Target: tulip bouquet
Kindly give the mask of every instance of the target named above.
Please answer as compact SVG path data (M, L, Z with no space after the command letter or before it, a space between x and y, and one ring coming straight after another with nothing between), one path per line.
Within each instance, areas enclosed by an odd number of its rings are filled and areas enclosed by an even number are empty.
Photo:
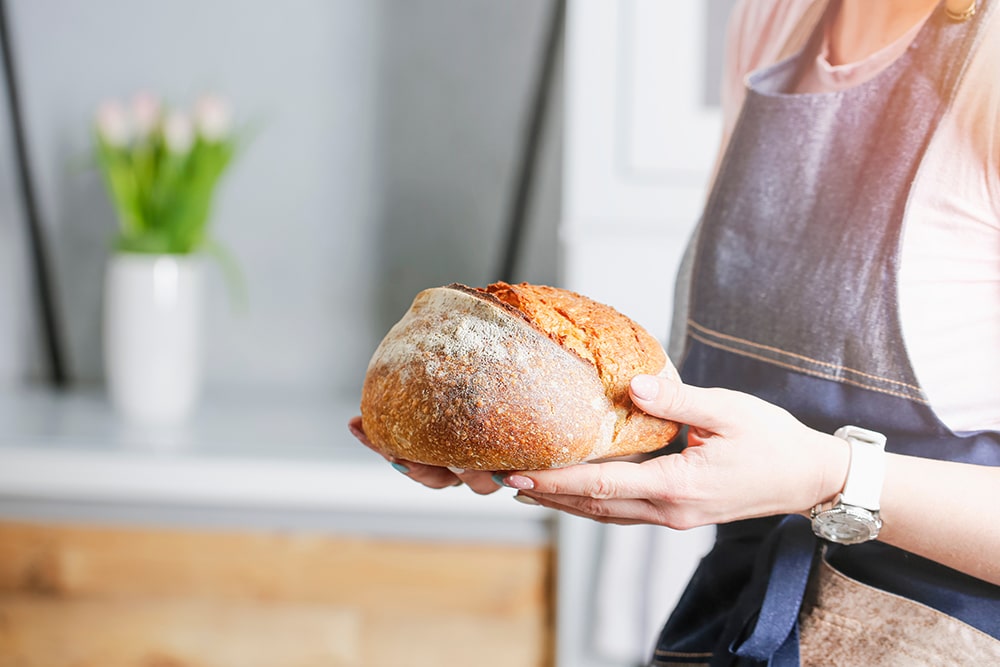
M212 244L208 232L212 199L219 180L233 157L235 144L229 107L220 97L210 95L199 98L191 111L167 108L153 95L139 94L127 105L114 100L103 102L96 115L96 156L119 220L119 229L115 244L117 251L150 254L190 254Z

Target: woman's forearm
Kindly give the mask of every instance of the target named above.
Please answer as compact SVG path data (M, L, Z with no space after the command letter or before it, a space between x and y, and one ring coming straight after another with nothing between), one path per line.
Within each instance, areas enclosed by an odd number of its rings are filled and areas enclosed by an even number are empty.
M933 460L889 453L881 503L881 515L884 523L879 539L885 542L978 578L1000 585L1000 520L992 514L1000 507L1000 468Z

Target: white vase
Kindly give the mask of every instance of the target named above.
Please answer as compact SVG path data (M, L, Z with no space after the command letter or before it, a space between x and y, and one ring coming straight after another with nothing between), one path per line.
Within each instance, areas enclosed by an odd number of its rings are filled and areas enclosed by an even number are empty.
M177 423L189 418L196 404L201 382L202 314L202 261L198 256L176 255L153 255L120 253L109 258L105 277L103 336L106 379L111 402L121 415L131 421L151 423Z

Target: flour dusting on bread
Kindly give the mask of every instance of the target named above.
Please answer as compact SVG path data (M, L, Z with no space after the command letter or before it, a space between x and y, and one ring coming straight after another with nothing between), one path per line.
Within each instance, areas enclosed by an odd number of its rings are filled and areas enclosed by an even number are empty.
M658 373L668 361L658 341L619 312L574 293L552 287L498 283L483 289L454 285L422 291L402 319L388 332L369 363L362 395L362 417L368 438L386 454L423 463L486 470L513 470L561 466L602 457L648 451L667 444L678 425L641 414L629 399L628 382L636 373Z

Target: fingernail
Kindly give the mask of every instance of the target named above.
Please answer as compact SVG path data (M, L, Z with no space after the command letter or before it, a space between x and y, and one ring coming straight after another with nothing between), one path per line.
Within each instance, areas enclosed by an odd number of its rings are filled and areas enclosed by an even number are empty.
M393 468L400 472L404 474L409 474L410 470L407 466L401 463L396 462L392 462L391 464Z
M351 434L360 439L363 435L363 432L352 424L348 424L348 427Z
M532 497L518 493L519 494L514 495L514 499L524 504L537 506L541 504Z
M465 470L464 468L449 466L447 466L448 470L455 474L462 474L466 471Z
M632 379L630 384L631 390L634 396L642 400L649 401L657 397L659 390L659 383L653 376L645 375L638 375Z
M492 480L497 484L501 486L505 486L505 481L506 475L502 473L496 473L492 475Z
M509 487L521 490L532 490L535 486L533 480L524 476L516 475L509 475L505 481L505 485Z

